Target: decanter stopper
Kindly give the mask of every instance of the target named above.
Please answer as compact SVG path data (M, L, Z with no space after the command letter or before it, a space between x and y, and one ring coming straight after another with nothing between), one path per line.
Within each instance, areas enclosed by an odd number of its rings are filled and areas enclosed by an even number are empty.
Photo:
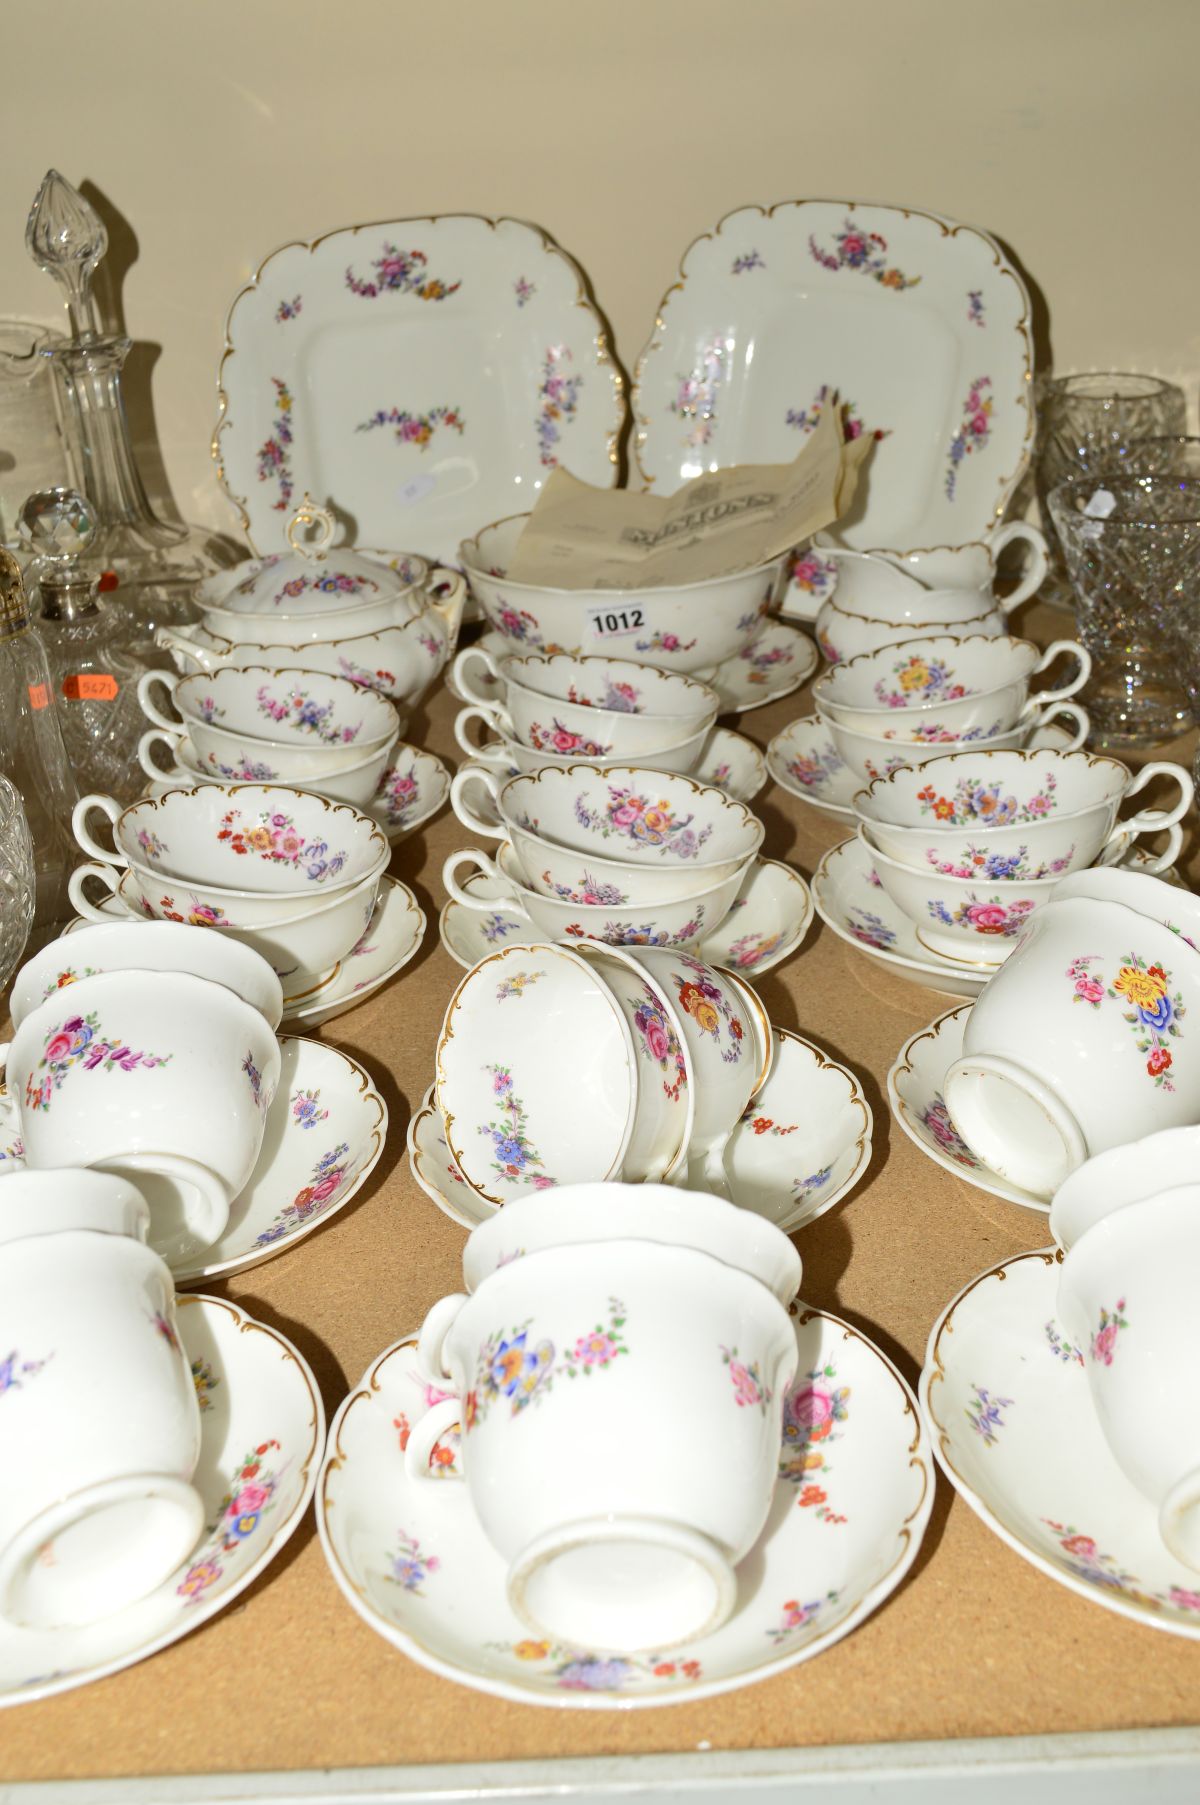
M108 247L107 231L97 212L59 172L50 168L42 182L27 221L26 246L35 263L59 282L64 291L72 333L79 338L94 337L99 331L99 321L91 291L93 273Z
M76 490L60 487L30 494L19 515L21 535L36 558L34 570L41 596L43 615L47 618L73 618L80 614L96 611L97 576L81 562L96 538L99 527L98 515L90 502Z

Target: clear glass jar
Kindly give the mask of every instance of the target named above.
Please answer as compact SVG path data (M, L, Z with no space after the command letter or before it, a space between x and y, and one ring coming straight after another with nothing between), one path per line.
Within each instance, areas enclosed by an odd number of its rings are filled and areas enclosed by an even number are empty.
M11 780L21 796L33 846L36 890L34 919L40 941L61 928L72 915L67 895L68 877L81 856L71 834L70 819L78 794L63 740L53 684L44 646L30 625L20 569L12 555L0 547L0 770Z
M33 922L35 905L35 873L32 841L20 794L9 779L0 774L0 989L7 985L25 949Z

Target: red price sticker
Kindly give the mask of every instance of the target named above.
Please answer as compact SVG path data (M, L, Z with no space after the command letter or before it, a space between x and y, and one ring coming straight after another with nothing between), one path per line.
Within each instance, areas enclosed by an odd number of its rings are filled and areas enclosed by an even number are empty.
M47 686L43 683L28 685L28 692L31 709L39 711L49 706L50 698Z
M61 691L67 700L112 700L117 696L119 687L112 674L98 673L72 675L64 679Z

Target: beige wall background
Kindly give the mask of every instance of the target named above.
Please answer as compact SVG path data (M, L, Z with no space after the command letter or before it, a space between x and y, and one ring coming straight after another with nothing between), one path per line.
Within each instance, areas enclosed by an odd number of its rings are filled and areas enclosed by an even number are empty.
M51 10L10 6L6 20L5 152L0 172L1 312L55 323L62 316L50 280L35 270L22 249L25 215L47 165L100 191L127 223L114 252L126 330L141 344L129 381L141 438L157 439L166 480L183 514L230 530L234 516L215 486L208 450L225 313L239 287L274 246L352 223L454 210L522 216L544 227L585 266L629 370L686 245L734 206L808 196L908 202L984 226L1007 243L1045 304L1055 367L1152 369L1195 388L1200 359L1200 233L1196 228L1199 0L485 0L58 0Z

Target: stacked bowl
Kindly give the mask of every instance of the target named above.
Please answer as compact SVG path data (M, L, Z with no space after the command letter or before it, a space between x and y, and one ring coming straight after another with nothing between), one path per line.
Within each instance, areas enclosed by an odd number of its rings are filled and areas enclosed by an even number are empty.
M481 768L460 770L451 786L451 801L460 820L474 832L501 842L495 861L473 848L454 853L443 866L443 881L450 896L468 910L491 912L496 902L464 889L457 874L469 865L495 879L506 904L548 939L592 939L616 946L684 947L711 933L726 918L763 841L764 828L751 811L716 788L641 767L567 762L503 781ZM476 812L468 798L472 789L485 791L493 806L486 814Z
M527 1192L610 1178L636 1183L663 1180L729 1196L723 1160L728 1139L768 1075L775 1050L770 1020L754 993L736 974L711 967L687 951L643 946L616 948L583 942L507 947L483 959L467 973L451 999L438 1040L434 1097L457 1177L488 1205L498 1207Z
M719 712L719 698L712 689L690 677L625 660L563 655L494 658L483 646L461 651L454 664L455 682L470 704L455 720L456 741L473 758L501 769L531 772L584 759L598 763L636 763L645 768L687 774L698 764ZM498 701L472 682L472 666L481 663L502 699ZM496 745L475 744L467 729L477 720L495 733Z
M333 979L340 962L354 949L375 909L390 855L387 837L376 823L351 805L333 803L303 791L275 785L205 784L121 808L112 798L94 794L80 799L72 818L76 839L93 860L74 871L68 888L76 910L90 920L109 920L113 907L99 908L83 893L86 879L95 876L116 897L119 912L219 929L222 937L261 954L284 984L287 1004L314 994ZM112 825L113 851L98 842L87 823L93 810L106 815Z
M918 940L940 956L983 966L1002 964L1036 911L1053 896L1062 877L1126 857L1140 835L1166 832L1166 847L1140 866L1146 874L1164 870L1176 860L1183 837L1178 822L1191 804L1194 784L1182 766L1160 762L1145 766L1136 777L1118 760L1074 750L991 750L987 745L933 757L918 767L905 766L876 779L854 797L859 835L881 888L915 925ZM1117 814L1125 800L1144 789L1157 776L1175 783L1179 793L1170 809L1147 808L1120 820Z
M1056 715L1065 715L1077 725L1071 750L1083 743L1089 729L1086 714L1068 699L1088 680L1091 658L1075 641L1056 641L1043 653L1029 641L1003 636L947 634L892 643L837 665L818 680L813 691L818 717L830 733L840 758L862 782L977 744L1000 750L1025 747L1036 731ZM1074 676L1060 687L1030 694L1030 682L1065 653L1079 663Z

